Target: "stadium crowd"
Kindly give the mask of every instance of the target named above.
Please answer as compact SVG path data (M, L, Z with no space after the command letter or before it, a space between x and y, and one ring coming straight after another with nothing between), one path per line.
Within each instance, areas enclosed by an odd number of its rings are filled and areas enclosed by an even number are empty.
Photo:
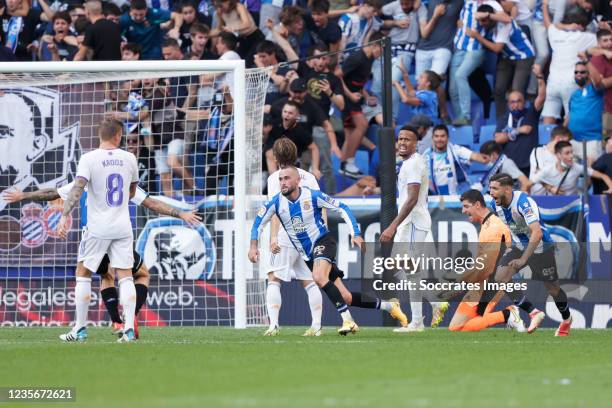
M376 195L378 174L377 129L382 125L383 55L380 39L391 38L393 114L396 129L408 125L421 136L419 150L429 165L431 195L460 194L473 186L483 189L495 173L510 173L521 190L537 194L578 194L581 184L593 179L592 193L612 192L612 6L605 0L396 0L385 4L383 0L260 0L183 0L111 0L1 0L0 61L161 60L245 60L248 67L273 67L264 105L264 168L271 173L277 169L270 149L275 140L286 136L297 144L302 167L311 169L327 193L343 195ZM125 122L128 149L137 156L145 188L171 196L183 194L215 195L222 186L231 194L231 172L233 135L231 75L206 75L123 82L106 90L106 115ZM195 160L203 160L207 183L195 170Z

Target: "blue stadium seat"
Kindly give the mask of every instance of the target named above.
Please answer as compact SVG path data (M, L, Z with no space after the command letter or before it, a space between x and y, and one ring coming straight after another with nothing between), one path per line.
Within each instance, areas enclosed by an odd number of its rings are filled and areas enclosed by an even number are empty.
M471 126L466 126L458 127L450 126L449 129L450 142L456 144L465 146L470 147L474 144L474 139L473 130Z
M369 173L369 153L366 151L362 150L358 150L356 153L355 158L355 164L364 175L370 174Z
M539 144L543 145L549 142L550 140L550 136L551 132L556 126L555 124L549 125L540 124L539 127Z
M496 125L485 125L481 127L479 135L479 144L482 144L488 141L493 140L494 140L495 135Z

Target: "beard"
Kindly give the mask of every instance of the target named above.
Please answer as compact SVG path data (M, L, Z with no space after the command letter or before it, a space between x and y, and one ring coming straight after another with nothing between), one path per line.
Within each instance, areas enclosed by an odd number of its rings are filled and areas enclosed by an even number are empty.
M281 189L281 193L286 197L290 195L294 192L295 188L287 188L285 189Z

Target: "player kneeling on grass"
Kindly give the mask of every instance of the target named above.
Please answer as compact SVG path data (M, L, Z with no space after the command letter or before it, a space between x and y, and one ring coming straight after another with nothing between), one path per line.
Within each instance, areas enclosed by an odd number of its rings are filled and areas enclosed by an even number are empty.
M280 191L261 208L254 222L251 232L251 245L248 259L255 264L259 259L258 240L263 227L274 215L278 217L289 238L302 257L312 269L314 281L326 294L341 315L344 324L337 332L342 335L356 333L359 329L349 311L349 306L386 310L404 326L407 325L407 318L401 310L397 301L382 301L376 298L371 298L358 292L349 292L342 282L343 273L335 264L336 244L330 235L322 216L322 209L326 208L339 212L346 223L352 226L352 243L363 249L364 242L358 225L350 209L343 203L319 191L300 186L300 176L296 167L286 167L279 172Z
M115 274L113 269L109 266L110 260L106 253L95 273L101 276L100 293L112 322L111 329L113 334L121 336L124 329L124 323L120 316L118 307L119 295L115 283ZM181 219L191 226L198 226L202 219L194 211L180 211L162 202L151 197L141 188L137 186L135 196L129 201L138 206L142 206L161 215L166 215ZM75 183L70 183L59 188L49 188L28 192L24 192L16 188L7 189L2 192L2 198L9 203L16 203L24 200L41 201L51 201L59 199L66 200ZM149 273L140 256L137 252L133 251L134 261L132 268L132 274L134 281L136 293L134 328L135 339L139 337L137 318L139 311L146 301L148 295Z
M516 306L512 305L502 311L492 312L503 292L492 293L488 290L484 290L482 286L494 273L500 259L507 247L511 245L511 233L509 228L492 212L487 208L482 193L472 189L462 194L460 198L462 205L462 213L468 215L471 222L477 222L481 224L478 253L476 259L484 259L482 267L473 269L461 275L461 281L480 284L480 289L468 291L462 300L449 325L449 331L478 331L498 324L507 323L508 327L520 332L526 332L525 327Z
M280 228L278 217L274 216L271 223L270 241L271 257L268 274L268 282L266 292L266 302L270 325L264 334L266 336L276 336L279 332L279 316L282 299L280 290L282 281L288 282L293 278L301 281L308 298L312 319L311 326L303 335L307 337L321 335L322 296L320 290L313 281L312 273L299 253L292 244L285 230ZM275 141L272 148L273 154L279 168L284 168L288 166L292 166L297 162L298 147L286 136ZM315 190L319 190L318 182L314 175L302 169L298 169L300 177L300 185ZM279 175L280 169L269 176L267 181L268 191L268 199L272 199L280 190ZM325 208L322 214L325 222Z

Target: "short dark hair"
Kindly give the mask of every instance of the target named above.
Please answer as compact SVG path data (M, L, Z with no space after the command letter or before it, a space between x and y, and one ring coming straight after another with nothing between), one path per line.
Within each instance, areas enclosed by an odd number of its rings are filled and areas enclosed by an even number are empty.
M130 5L130 9L137 10L145 10L147 9L147 5L146 0L131 0Z
M328 13L330 9L330 4L328 0L313 0L311 6L311 13Z
M231 33L227 32L221 32L218 37L219 41L220 41L226 45L229 49L233 51L236 49L237 45L237 39L235 35Z
M208 35L210 31L210 27L208 25L201 23L197 22L194 22L189 29L190 35L194 36L196 33L200 33L206 35Z
M173 38L167 38L162 42L161 46L162 48L171 47L177 48L180 49L180 46L177 40Z
M278 48L277 44L273 42L268 40L264 40L257 45L256 50L257 53L274 54L277 58L278 56Z
M596 36L598 40L603 37L610 35L612 35L612 33L610 30L604 29L600 29L596 32Z
M300 111L300 105L298 105L295 101L289 100L287 100L283 105L283 107L288 105L296 108L299 113Z
M181 10L185 7L191 7L195 9L197 12L198 7L196 2L192 0L184 0L180 3L179 10L183 11Z
M562 22L565 24L577 24L585 28L587 27L590 21L588 15L583 11L579 9L579 10L570 13L565 15Z
M426 70L422 72L427 76L427 78L430 83L430 90L434 90L438 88L440 86L441 80L440 76L435 72L430 70Z
M483 4L477 8L477 12L490 13L492 14L496 12L495 11L492 6L491 6L487 4Z
M480 203L482 207L486 207L486 205L483 194L479 191L474 189L470 189L470 190L464 192L460 197L460 201L467 201L473 204L478 203Z
M563 149L567 147L572 147L571 143L567 141L559 141L559 142L555 144L555 154L560 153L562 149Z
M383 0L364 0L363 4L366 5L368 5L373 7L376 9L381 9L383 6L384 5Z
M282 10L278 17L279 21L285 26L290 25L303 18L304 12L300 7L296 6L285 6Z
M121 10L116 4L109 2L103 2L102 5L102 12L104 16L112 15L115 16L121 16L122 14Z
M432 131L432 135L435 131L440 130L441 130L445 132L448 137L449 135L449 130L447 126L443 124L439 124L435 126Z
M369 39L369 42L374 42L379 41L385 38L385 36L382 32L378 31L377 31L373 33L372 33ZM383 44L378 44L381 45Z
M311 57L315 55L315 51L320 51L318 52L325 53L329 51L329 50L328 46L324 43L318 43L308 48L307 53L307 57Z
M98 130L98 134L101 139L106 141L111 139L115 137L119 133L120 135L123 131L123 124L119 120L113 119L104 119L99 125Z
M417 141L419 141L421 138L417 128L411 125L405 125L401 127L399 132L398 133L398 137L400 131L407 131L413 133L417 137Z
M122 50L126 50L130 51L135 54L140 54L142 50L142 46L140 44L134 43L128 43L123 46Z
M497 143L494 141L490 140L481 145L480 149L480 153L483 154L490 155L493 153L501 154L502 150L501 146Z
M67 11L58 11L53 15L52 22L53 23L57 20L63 20L70 24L72 23L72 19L70 15Z
M500 185L512 187L514 185L514 181L512 177L509 175L505 173L497 173L490 178L490 182L498 182Z
M552 129L551 134L551 139L553 139L558 136L567 136L571 138L572 137L572 133L567 127L560 125Z
M75 30L79 35L84 34L86 30L91 24L89 20L84 17L80 17L75 20L73 25Z

